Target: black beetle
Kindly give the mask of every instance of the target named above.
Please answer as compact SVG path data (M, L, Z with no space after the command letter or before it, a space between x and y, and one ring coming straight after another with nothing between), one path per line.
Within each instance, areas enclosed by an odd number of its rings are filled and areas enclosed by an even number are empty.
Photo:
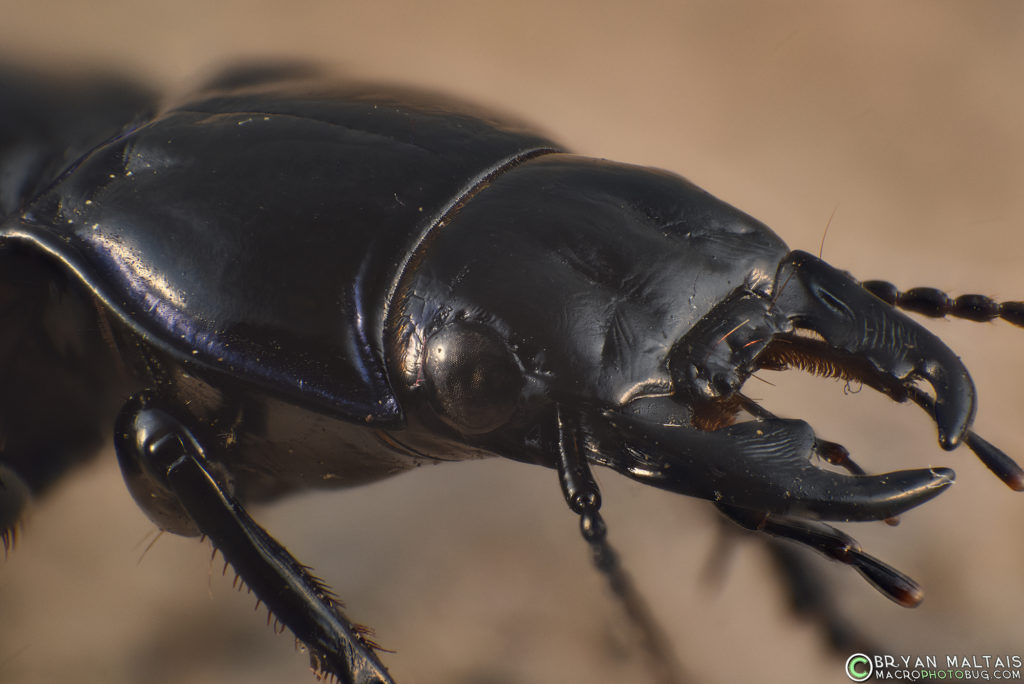
M227 73L182 102L164 108L150 92L116 82L48 87L4 77L0 126L0 301L6 310L0 487L0 538L9 546L26 501L99 444L110 425L126 482L139 505L162 530L207 537L271 611L308 648L315 670L349 683L391 682L373 641L343 615L330 591L250 518L243 505L303 490L357 485L429 463L499 456L553 468L596 560L643 629L652 630L607 541L591 465L604 465L643 483L708 500L743 527L797 541L854 567L891 599L914 606L922 593L911 579L863 552L852 538L821 522L889 519L940 494L954 479L945 467L867 476L840 445L818 439L805 421L780 419L741 393L744 382L758 369L798 368L866 383L898 401L913 400L933 415L944 449L966 444L1013 489L1024 489L1024 470L972 432L976 393L964 365L938 338L894 308L1024 325L1024 304L860 282L806 252L793 252L765 226L672 173L570 155L545 138L437 96L370 85L329 83L296 69L258 68ZM815 456L849 471L846 475L814 465Z

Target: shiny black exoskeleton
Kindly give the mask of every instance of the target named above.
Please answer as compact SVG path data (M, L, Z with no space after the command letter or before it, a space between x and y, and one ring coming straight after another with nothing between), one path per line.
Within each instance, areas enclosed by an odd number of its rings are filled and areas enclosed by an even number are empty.
M860 283L806 252L793 252L767 227L674 174L568 154L547 139L435 96L371 85L330 83L285 68L230 73L182 102L162 106L149 92L120 83L38 84L8 74L0 83L0 289L4 385L0 397L0 536L9 544L27 498L95 448L111 425L125 479L138 503L161 529L209 538L264 603L308 648L316 668L351 683L391 682L371 640L342 614L329 591L248 516L244 505L305 489L353 486L424 464L498 455L555 469L598 565L627 602L636 600L607 541L591 465L606 466L644 483L708 500L744 527L798 541L854 567L888 596L908 606L921 600L917 585L820 520L889 519L941 493L954 479L944 467L867 476L838 444L820 440L804 421L778 418L742 394L742 385L757 369L794 367L865 382L899 401L914 400L934 417L944 449L965 443L1012 488L1024 489L1024 471L971 431L976 393L963 363L939 339L893 307L1024 324L1024 304ZM815 456L848 470L847 475L815 465Z

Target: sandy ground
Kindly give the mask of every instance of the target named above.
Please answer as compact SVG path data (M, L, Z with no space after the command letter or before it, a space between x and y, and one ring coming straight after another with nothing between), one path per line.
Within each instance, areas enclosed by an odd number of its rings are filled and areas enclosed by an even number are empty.
M356 75L443 89L523 117L579 152L675 170L770 224L793 246L816 251L833 212L823 256L858 276L1024 299L1024 281L1017 274L1024 255L1024 6L1017 2L630 2L409 2L365 4L308 0L144 3L0 0L0 49L4 58L59 66L92 62L118 66L175 91L229 58L281 56L314 58ZM422 470L372 487L290 500L256 512L266 526L333 585L354 618L375 626L398 683L649 682L646 665L588 559L550 471L496 461ZM151 526L130 501L109 453L38 504L22 544L0 566L0 683L310 682L311 677L288 637L274 635L197 542L163 536L139 563ZM1024 644L1024 500L990 476L968 452L941 453L928 421L913 407L896 406L868 391L846 397L838 384L789 374L755 392L777 413L809 419L821 435L845 443L871 469L950 464L959 472L958 486L893 529L880 524L847 526L871 551L922 581L929 595L918 610L902 610L873 591L851 571L819 563L849 614L891 654L1023 654ZM757 542L741 542L718 588L700 580L719 529L708 505L644 488L601 473L611 534L694 682L844 682L842 657L827 653L816 628L791 619ZM942 321L931 326L963 356L980 390L979 433L1024 458L1024 332L1005 325Z

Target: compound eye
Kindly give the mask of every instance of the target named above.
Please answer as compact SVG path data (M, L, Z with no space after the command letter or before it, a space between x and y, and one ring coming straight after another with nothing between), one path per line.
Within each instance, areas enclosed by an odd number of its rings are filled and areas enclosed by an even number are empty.
M464 434L480 434L492 431L505 424L514 412L524 381L523 372L515 356L507 344L487 328L457 322L449 324L431 336L427 341L424 365L424 372L435 409L444 420Z

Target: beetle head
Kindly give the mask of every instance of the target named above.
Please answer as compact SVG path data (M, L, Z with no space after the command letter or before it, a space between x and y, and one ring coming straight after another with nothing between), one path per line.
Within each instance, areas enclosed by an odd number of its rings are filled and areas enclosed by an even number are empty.
M840 446L818 440L806 422L777 418L741 394L742 385L757 369L794 367L862 381L900 401L911 398L934 414L944 448L977 441L969 430L975 407L974 387L960 360L934 335L864 290L854 279L808 254L789 250L768 228L675 175L557 154L533 160L499 177L437 226L427 237L402 280L388 317L395 384L410 393L403 404L458 442L511 458L555 466L559 450L551 428L558 409L582 427L579 448L589 462L605 465L649 484L741 508L830 519L874 519L891 517L938 494L952 482L953 471L930 468L865 477ZM815 466L816 455L848 468L854 477ZM731 425L745 409L751 420Z

